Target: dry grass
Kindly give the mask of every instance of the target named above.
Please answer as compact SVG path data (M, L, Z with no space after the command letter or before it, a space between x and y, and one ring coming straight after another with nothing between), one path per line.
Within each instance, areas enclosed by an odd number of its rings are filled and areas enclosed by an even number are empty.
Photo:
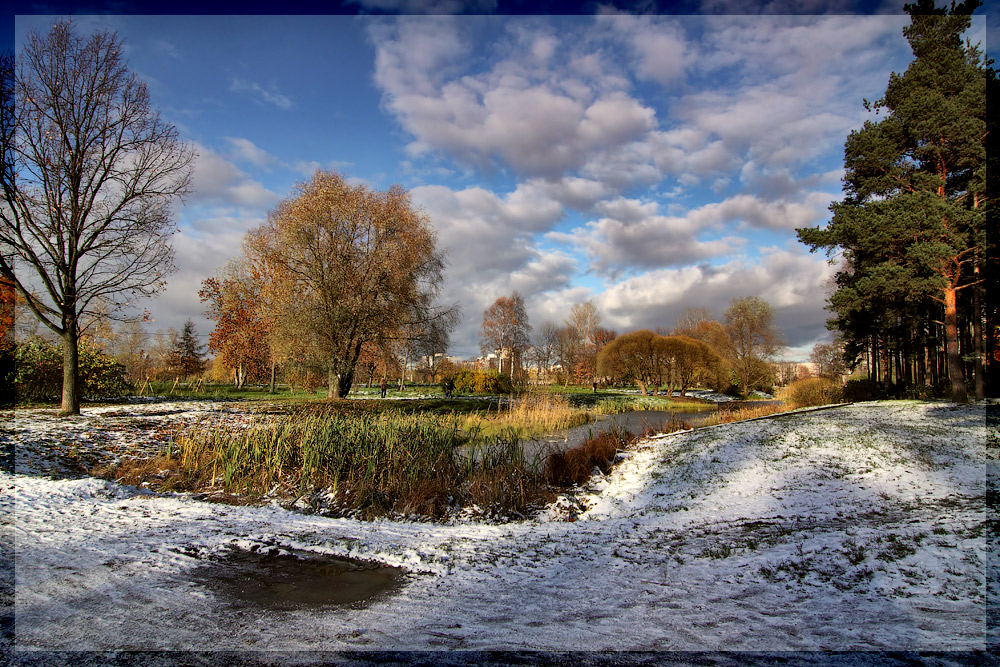
M522 395L483 414L471 414L466 417L462 428L469 433L478 433L486 437L490 437L511 432L521 439L526 439L571 428L588 422L590 417L586 411L572 406L567 395L530 392Z
M389 514L438 518L474 505L490 516L522 515L548 497L548 489L540 475L526 462L516 436L490 438L473 443L454 418L392 413L328 414L309 413L263 419L238 432L224 427L191 429L176 436L179 452L143 462L126 462L104 472L106 476L129 484L144 485L163 491L223 492L246 499L258 499L266 496L290 498L327 498L325 510L367 518Z
M787 410L787 407L779 403L771 403L759 405L738 405L731 406L721 403L717 415L709 418L699 424L699 426L707 426L742 421L772 415Z
M363 518L390 515L440 519L472 508L496 519L522 517L552 499L555 488L584 484L596 469L607 474L615 464L618 454L636 438L624 430L600 433L575 448L550 454L542 464L526 461L520 442L534 433L549 433L585 423L586 412L572 407L565 395L528 394L485 415L438 415L361 409L345 412L311 409L283 415L262 415L243 428L196 426L177 435L171 452L155 459L126 461L95 473L127 484L142 485L162 491L195 491L229 502L248 502L268 497L326 499L316 509ZM718 414L705 425L734 422L773 414L783 409L779 404L720 406ZM684 421L672 419L654 432L670 432L690 428Z
M611 431L601 433L587 440L579 446L563 451L552 452L548 457L545 468L545 476L548 482L554 485L566 487L581 484L588 480L595 468L606 474L613 466L618 451L625 448L635 437L627 431Z
M799 408L826 405L838 403L843 399L843 385L828 378L818 377L813 377L794 381L788 386L784 388L780 396L790 408Z

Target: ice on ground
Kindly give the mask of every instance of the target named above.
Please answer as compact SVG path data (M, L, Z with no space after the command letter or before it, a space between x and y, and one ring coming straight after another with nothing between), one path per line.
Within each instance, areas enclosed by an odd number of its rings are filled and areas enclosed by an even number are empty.
M997 434L986 426L985 406L883 401L648 438L638 444L610 474L579 493L565 496L533 521L500 525L419 523L331 519L289 512L277 506L239 507L200 502L187 495L157 495L93 478L50 479L40 469L60 460L41 455L51 442L86 448L112 416L94 411L67 423L24 414L2 435L16 450L16 473L0 473L0 515L15 538L16 649L137 650L339 650L514 649L541 650L979 650L997 646L997 625L988 620L998 604L994 498L998 457ZM233 548L270 548L354 557L406 568L412 573L400 591L365 605L293 611L230 609L198 578L206 558ZM177 406L178 421L223 415L218 406ZM121 456L133 444L108 438ZM176 409L160 403L149 410Z

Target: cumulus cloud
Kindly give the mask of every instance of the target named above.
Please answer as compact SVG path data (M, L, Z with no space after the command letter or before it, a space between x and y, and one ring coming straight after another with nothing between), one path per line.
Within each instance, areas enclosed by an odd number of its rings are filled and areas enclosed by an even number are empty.
M656 127L655 111L621 90L606 90L606 81L597 86L587 78L599 76L600 58L592 54L574 60L572 68L551 62L561 45L560 38L515 21L505 37L513 42L508 53L484 71L470 71L471 25L435 17L431 19L411 19L379 24L371 29L377 51L375 81L383 91L385 104L414 138L408 149L415 156L435 150L478 168L511 167L519 176L557 179L582 166L592 153L634 141Z
M252 164L258 167L268 167L276 161L274 157L264 150L260 148L248 139L232 137L223 137L230 145L230 156L235 160Z
M182 224L179 231L170 239L175 251L177 272L168 276L167 288L147 306L155 320L155 325L151 328L162 330L170 327L180 330L188 317L193 320L199 333L209 334L215 325L204 316L204 306L197 297L202 281L209 277L230 260L241 255L243 239L247 231L263 223L263 216L253 215L242 215L230 208L204 212L198 219L196 224Z
M546 252L539 249L536 237L554 225L564 214L562 205L547 196L545 189L536 183L522 186L503 197L477 186L455 191L442 186L420 186L412 189L413 203L425 210L438 234L438 246L446 252L447 269L441 298L444 303L461 303L464 317L452 337L453 348L466 355L477 349L481 312L499 297L518 289L530 302L539 295L570 288L572 278L578 271L577 261L562 251Z
M278 196L213 150L201 145L196 145L198 156L195 162L193 176L193 194L190 201L194 204L221 204L252 208L268 207L277 201Z
M537 255L532 247L534 234L545 229L563 216L563 210L557 203L538 198L538 193L519 189L504 198L480 187L472 187L457 191L441 186L420 186L412 190L413 202L426 211L439 234L439 246L448 251L451 270L461 279L491 280L497 274L507 275L523 267Z
M816 193L805 202L765 201L750 195L739 195L693 209L680 216L661 216L657 202L620 198L602 202L595 207L604 217L568 232L551 232L548 237L554 241L570 243L588 255L591 261L590 269L601 274L614 276L636 268L646 269L688 265L738 252L746 245L746 239L733 233L719 237L726 228L737 231L753 228L787 231L817 223L830 199ZM714 238L702 238L709 232Z
M783 330L790 347L802 347L825 336L823 325L828 316L821 295L835 270L825 259L797 250L770 249L757 261L736 259L717 266L702 265L660 269L623 280L611 286L595 299L595 303L606 317L608 324L622 331L644 328L672 327L681 313L690 307L704 307L714 312L720 318L732 299L745 296L760 296L775 308L777 323Z
M665 86L672 85L683 79L689 55L683 30L678 26L673 18L667 17L630 16L620 15L611 19L616 29L631 46L636 74L639 79L653 81Z

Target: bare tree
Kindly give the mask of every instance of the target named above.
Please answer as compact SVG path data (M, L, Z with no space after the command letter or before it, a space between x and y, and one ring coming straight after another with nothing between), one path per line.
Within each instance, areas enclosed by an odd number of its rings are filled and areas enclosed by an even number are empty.
M510 373L513 377L519 372L521 365L521 357L530 344L530 326L523 299L515 290L510 297L501 296L483 313L483 322L480 332L480 346L483 353L497 352L500 356L501 371L503 371L504 359L508 359Z
M412 340L412 331L429 329L436 320L450 321L456 309L434 306L443 276L443 258L436 248L436 236L425 214L413 208L408 193L397 185L386 191L374 191L363 185L351 186L341 174L319 170L309 182L298 184L292 196L279 203L263 225L247 236L246 252L263 280L264 297L273 310L276 335L298 354L308 350L308 357L320 361L327 373L331 399L346 396L353 384L355 369L365 342L382 346Z
M114 32L100 32L85 38L75 34L69 22L58 22L47 35L31 32L13 74L11 86L3 84L3 202L0 206L0 274L13 281L32 312L63 341L62 414L79 414L79 341L85 318L96 314L93 309L98 303L124 318L124 308L138 296L150 296L164 287L164 276L173 269L173 252L167 239L175 230L168 211L173 200L189 191L193 150L179 139L177 131L151 108L147 86L126 66L122 42Z
M135 382L142 382L148 375L150 371L150 337L142 323L136 320L130 320L119 327L116 347L114 353L117 360L125 366L130 377Z
M768 363L784 344L783 334L774 322L774 312L770 304L758 297L740 297L732 300L724 315L725 323L725 330L728 335L728 352L742 393L747 396L752 388L767 383L772 374Z
M675 319L675 325L673 333L676 335L683 335L695 338L699 338L698 333L704 330L706 324L715 322L714 316L709 309L702 307L689 307Z
M813 348L810 354L810 360L816 367L816 371L819 376L839 380L847 371L847 366L844 360L843 346L838 340L830 343L817 343Z
M547 378L551 368L556 359L556 353L558 342L558 326L550 320L545 320L537 329L532 336L530 353L531 361L535 364L540 376Z
M571 307L565 323L566 331L563 335L563 350L566 355L564 362L566 369L576 384L591 383L596 373L596 364L597 348L594 339L600 328L601 316L591 300L581 304L575 304Z
M583 344L589 343L591 340L595 331L599 328L601 320L600 315L592 301L588 301L582 304L575 304L571 307L566 321L566 325L572 328L577 334L578 340Z

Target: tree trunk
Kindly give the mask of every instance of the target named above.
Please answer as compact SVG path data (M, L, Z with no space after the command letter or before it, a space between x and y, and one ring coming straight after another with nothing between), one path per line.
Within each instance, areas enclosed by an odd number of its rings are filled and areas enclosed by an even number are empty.
M61 415L76 415L80 413L79 355L77 327L75 321L68 324L63 335L63 377Z
M952 388L952 401L963 403L967 401L967 391L962 367L962 363L959 345L956 291L954 287L950 286L944 290L945 316L945 332L948 367Z
M337 399L341 398L340 375L335 372L333 368L328 369L328 395L330 399Z
M974 368L975 378L975 390L976 400L982 401L985 397L984 370L984 351L982 325L982 302L980 285L975 285L973 289L973 316L972 320L973 338L973 348L975 356ZM975 270L978 278L978 265Z
M275 370L276 364L272 359L271 365L270 380L269 393L275 393Z

